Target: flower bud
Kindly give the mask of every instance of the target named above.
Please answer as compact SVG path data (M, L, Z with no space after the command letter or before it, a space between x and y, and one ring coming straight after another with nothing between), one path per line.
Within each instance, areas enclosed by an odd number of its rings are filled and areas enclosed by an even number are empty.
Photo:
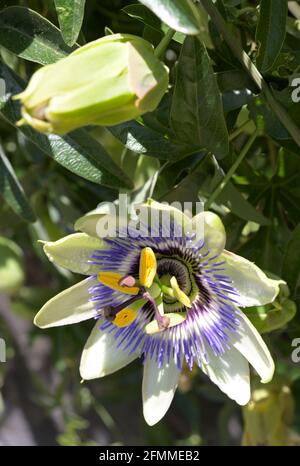
M140 37L123 34L114 34L89 43L54 64L48 65L38 70L32 77L26 89L14 98L22 100L22 119L18 124L27 124L44 133L52 133L63 134L81 126L90 125L114 125L137 117L156 108L165 92L168 85L168 68L154 55L152 45Z

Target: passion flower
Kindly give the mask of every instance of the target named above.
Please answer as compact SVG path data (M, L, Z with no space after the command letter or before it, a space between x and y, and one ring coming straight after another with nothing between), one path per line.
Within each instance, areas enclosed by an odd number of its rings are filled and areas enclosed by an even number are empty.
M229 397L241 405L247 404L250 398L249 362L260 376L262 383L269 382L273 376L274 364L268 349L260 335L240 308L265 304L273 301L278 294L281 281L268 278L256 265L243 258L224 249L226 237L223 225L219 217L211 212L202 212L193 218L193 224L204 223L204 235L200 239L187 232L182 237L179 225L184 216L179 210L170 209L173 215L168 237L161 224L153 236L121 237L101 239L97 237L97 214L81 219L79 223L82 233L75 233L55 242L45 244L44 249L50 260L75 272L90 275L87 279L64 291L45 304L35 318L35 324L43 328L76 323L88 319L96 319L94 327L83 351L80 367L80 372L83 379L102 377L116 371L140 356L144 361L143 395L144 416L149 426L157 423L169 408L177 386L179 375L185 362L191 370L195 363ZM149 200L146 208L160 210L166 207Z

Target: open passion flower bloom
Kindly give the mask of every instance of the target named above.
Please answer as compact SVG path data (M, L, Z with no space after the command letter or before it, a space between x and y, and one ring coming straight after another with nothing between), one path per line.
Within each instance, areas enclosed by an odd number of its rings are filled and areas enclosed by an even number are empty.
M169 408L175 392L182 367L185 362L192 369L194 362L229 397L241 405L247 404L250 398L249 362L258 373L263 383L269 382L273 376L274 364L268 349L260 335L239 308L266 304L273 301L278 294L281 281L268 278L256 265L241 257L225 250L225 230L218 216L210 212L203 212L192 218L193 226L202 221L204 228L204 237L196 240L193 234L180 235L178 225L184 216L179 210L168 207L172 219L169 235L165 237L163 225L153 236L119 237L100 239L97 235L97 222L102 214L87 215L76 224L82 233L74 233L56 242L46 242L44 249L49 258L60 266L89 277L59 294L44 305L35 318L35 324L42 328L78 323L87 319L95 319L94 327L83 351L80 367L82 379L91 379L105 376L118 370L140 356L143 360L144 370L142 393L144 417L149 425L153 425L161 419ZM148 200L147 207L150 211L166 209L165 205Z

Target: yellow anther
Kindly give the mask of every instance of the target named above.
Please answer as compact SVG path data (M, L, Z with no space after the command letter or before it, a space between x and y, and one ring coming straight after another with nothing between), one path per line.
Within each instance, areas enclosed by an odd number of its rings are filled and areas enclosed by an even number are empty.
M26 118L22 118L16 122L15 125L18 127L20 127L27 124L26 120L24 119Z
M146 288L150 288L153 282L157 269L157 263L155 255L153 251L150 247L145 247L141 252L140 259L139 272L139 276L140 284Z
M175 276L174 276L170 279L170 283L172 288L174 292L174 296L175 296L177 300L185 306L189 308L191 308L192 307L191 302L189 298L179 287L177 280Z
M123 286L119 285L119 281L122 279L122 275L119 274L114 272L101 272L98 274L98 278L99 282L113 289L127 294L134 295L138 294L140 288L136 287L131 287Z
M169 328L170 328L182 323L186 318L186 313L167 313L164 315L170 319L170 321L168 327ZM160 328L158 323L157 320L152 321L146 325L145 330L147 334L153 334L164 331L164 329Z
M134 310L130 308L125 308L117 313L115 318L112 322L119 327L126 327L130 325L135 319L137 315L137 311Z

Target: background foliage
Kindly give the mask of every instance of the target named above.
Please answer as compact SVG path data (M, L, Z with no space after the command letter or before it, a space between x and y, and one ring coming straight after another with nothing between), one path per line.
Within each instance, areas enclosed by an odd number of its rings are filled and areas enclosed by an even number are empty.
M300 242L300 130L300 103L292 101L293 79L299 77L300 39L300 6L284 0L202 0L201 5L188 0L158 0L137 2L117 0L0 0L0 79L0 123L0 336L7 342L7 363L0 363L0 444L40 444L83 445L92 444L169 445L240 444L242 440L249 444L299 444L300 422L300 365L291 361L292 339L300 336L299 304ZM141 201L150 195L158 200L196 201L200 199L222 216L228 234L227 247L255 262L271 275L283 277L288 285L272 305L245 311L266 339L275 358L277 369L275 380L263 389L255 385L251 407L242 412L198 371L183 373L175 400L165 419L153 428L147 427L142 418L140 389L141 367L137 362L105 379L80 384L78 364L81 351L90 329L90 324L42 331L33 327L31 319L45 301L80 278L54 266L46 259L37 240L55 240L72 231L75 220L102 201L113 201L120 192L129 192L132 202ZM170 69L170 88L157 110L140 119L110 128L89 128L76 131L64 137L42 135L27 127L16 129L20 108L10 97L19 92L38 67L59 60L80 45L113 32L126 32L143 36L157 47L169 28L177 29L162 58Z

